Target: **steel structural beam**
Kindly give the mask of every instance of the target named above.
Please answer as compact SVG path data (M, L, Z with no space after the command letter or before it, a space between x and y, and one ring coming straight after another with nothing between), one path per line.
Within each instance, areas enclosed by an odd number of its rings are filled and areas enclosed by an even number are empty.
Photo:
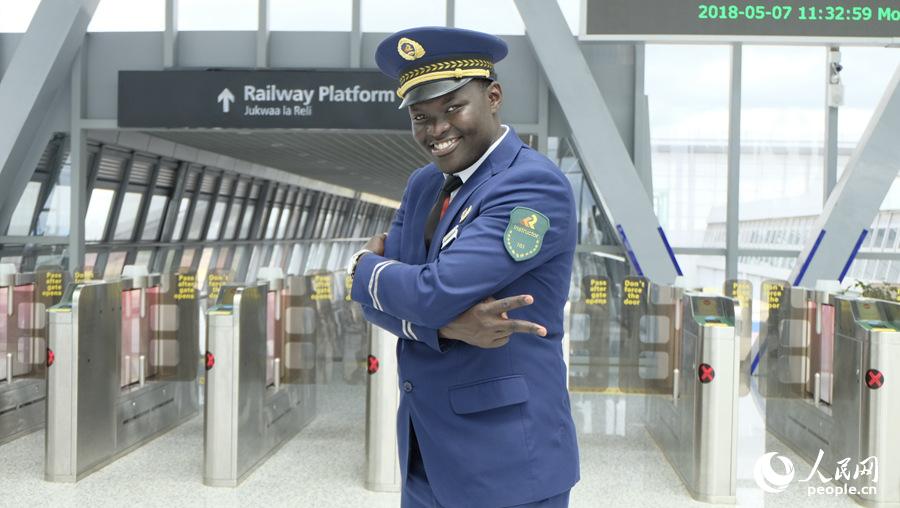
M536 56L570 126L573 139L584 168L586 180L597 202L602 204L609 218L616 227L621 243L625 247L634 270L659 283L672 283L678 273L677 264L669 249L647 193L612 118L601 92L592 76L589 66L569 28L557 3L544 0L515 0Z
M90 168L88 166L88 151L86 133L81 127L81 120L83 116L84 92L84 51L79 51L71 68L70 75L70 99L69 120L70 168L71 172L70 183L68 262L69 272L85 271L86 233L85 223L89 197L95 181L104 150L102 145L95 155Z
M352 15L351 30L349 34L350 42L350 54L349 56L351 68L360 68L362 59L361 54L362 39L361 22L361 0L352 0Z
M726 279L736 279L738 275L738 260L740 220L739 215L741 144L742 67L742 43L733 43L731 47L729 110L728 145L727 168L728 173L727 182L726 242L725 271Z
M448 27L455 27L455 0L446 0L445 9L445 25Z
M646 48L644 43L636 43L635 50L634 95L633 160L638 176L641 180L648 195L653 196L652 153L650 134L649 109L649 100L645 90L645 78Z
M270 36L269 23L269 0L258 0L258 22L256 46L256 68L264 68L268 67L269 55L269 40Z
M832 62L838 63L841 57L840 48L836 47L830 47L826 50L826 64L825 77L826 95L825 106L826 110L825 119L824 156L823 201L823 205L826 203L837 181L838 140L838 121L839 109L832 99L832 85L840 86L839 83L831 84L832 75L837 73L832 69Z
M42 126L52 109L59 91L68 80L72 63L84 39L85 32L99 0L44 0L39 6L26 32L19 43L0 84L0 109L3 113L3 120L0 124L0 186L6 195L21 195L34 167L35 142L42 153L49 139L49 133L42 131ZM0 199L0 217L9 217L18 200ZM27 178L20 177L23 171L29 173Z
M178 35L177 20L178 0L165 0L165 25L163 33L163 67L167 69L172 68L177 66L177 49Z
M868 232L870 226L900 169L900 145L897 141L900 130L900 66L898 66L865 131L849 160L841 177L825 204L824 211L814 224L813 231L817 233L803 249L790 275L790 281L795 285L814 285L817 280L842 280L849 269Z

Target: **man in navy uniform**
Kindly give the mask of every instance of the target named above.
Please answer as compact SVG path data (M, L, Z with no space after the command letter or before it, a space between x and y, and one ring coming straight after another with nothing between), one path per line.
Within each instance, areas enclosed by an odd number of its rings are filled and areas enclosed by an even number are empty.
M567 299L576 240L577 220L571 187L562 172L545 157L524 144L513 130L499 122L502 88L497 82L493 64L507 55L507 45L496 36L460 29L427 27L401 31L386 38L375 51L379 69L399 81L398 94L410 116L414 136L435 162L413 171L388 234L376 236L351 259L352 299L362 304L367 320L399 336L397 351L401 394L398 428L404 507L457 507L568 506L569 490L579 480L578 451L567 389L562 346L564 304Z

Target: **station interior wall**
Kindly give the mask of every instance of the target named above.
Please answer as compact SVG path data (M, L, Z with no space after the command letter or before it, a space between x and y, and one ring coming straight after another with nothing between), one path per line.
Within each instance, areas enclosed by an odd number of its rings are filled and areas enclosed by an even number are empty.
M522 133L536 136L540 147L562 166L569 165L568 173L579 198L582 224L588 229L581 237L582 243L592 245L616 245L611 231L606 232L603 217L595 218L597 207L580 176L576 154L562 154L569 132L569 128L533 54L527 36L509 35L503 37L510 46L510 57L497 66L501 81L507 83L503 119ZM117 71L122 70L163 70L163 35L159 32L90 32L85 36L83 81L85 122L100 127L92 131L94 143L117 147L106 138L128 136L131 131L115 129L117 101ZM639 45L590 42L579 44L610 109L611 114L627 149L635 151L636 98L643 88ZM351 66L350 38L347 32L277 32L269 33L268 60L270 69L339 69ZM197 69L251 68L255 66L256 33L252 31L180 31L176 48L176 68ZM685 267L698 275L690 281L696 286L714 286L713 279L724 279L723 256L714 252L721 240L721 210L715 208L705 234L684 244L676 234L673 244ZM745 276L757 278L787 273L792 256L741 256L741 271ZM69 128L70 90L60 90L52 113L57 133L65 133ZM365 32L361 36L361 67L374 68L373 49L386 34ZM22 34L2 33L0 37L0 78L9 63ZM861 277L894 274L892 267L899 260L868 261L866 266L879 265L879 270L869 270L859 261L850 274ZM741 247L799 249L803 243L784 245L746 243L742 240ZM173 154L119 145L147 157L171 158ZM876 235L871 235L864 246L863 257L867 248L898 249L898 245L876 242ZM757 226L776 230L782 222L772 219L759 224L749 224L746 233ZM891 230L893 222L884 210L874 223ZM0 257L14 255L26 247L6 245ZM206 160L201 166L213 172L229 170ZM56 247L32 246L34 252L60 251ZM660 208L660 196L671 199L654 189L654 206ZM700 177L689 167L684 177L690 181ZM665 143L654 142L654 151L665 152ZM742 206L741 225L750 220ZM841 159L849 158L849 148L842 147ZM101 248L101 242L88 247L88 252ZM274 178L275 182L289 187L294 184ZM654 164L661 162L656 152ZM687 147L692 158L695 151Z

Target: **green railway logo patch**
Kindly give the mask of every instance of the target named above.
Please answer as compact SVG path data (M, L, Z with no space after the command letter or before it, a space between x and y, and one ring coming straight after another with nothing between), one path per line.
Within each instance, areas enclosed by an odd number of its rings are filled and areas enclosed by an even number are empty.
M532 209L525 207L516 207L511 212L509 222L504 234L504 245L511 258L517 262L527 260L538 254L541 248L544 235L550 229L550 221L546 216Z

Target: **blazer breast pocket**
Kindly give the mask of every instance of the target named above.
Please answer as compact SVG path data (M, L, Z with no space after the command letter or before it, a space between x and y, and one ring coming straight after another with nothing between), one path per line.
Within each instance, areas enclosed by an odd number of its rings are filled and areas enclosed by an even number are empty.
M525 378L521 375L513 375L484 380L455 386L449 388L450 405L455 413L461 415L477 413L526 402L529 398L529 391Z

